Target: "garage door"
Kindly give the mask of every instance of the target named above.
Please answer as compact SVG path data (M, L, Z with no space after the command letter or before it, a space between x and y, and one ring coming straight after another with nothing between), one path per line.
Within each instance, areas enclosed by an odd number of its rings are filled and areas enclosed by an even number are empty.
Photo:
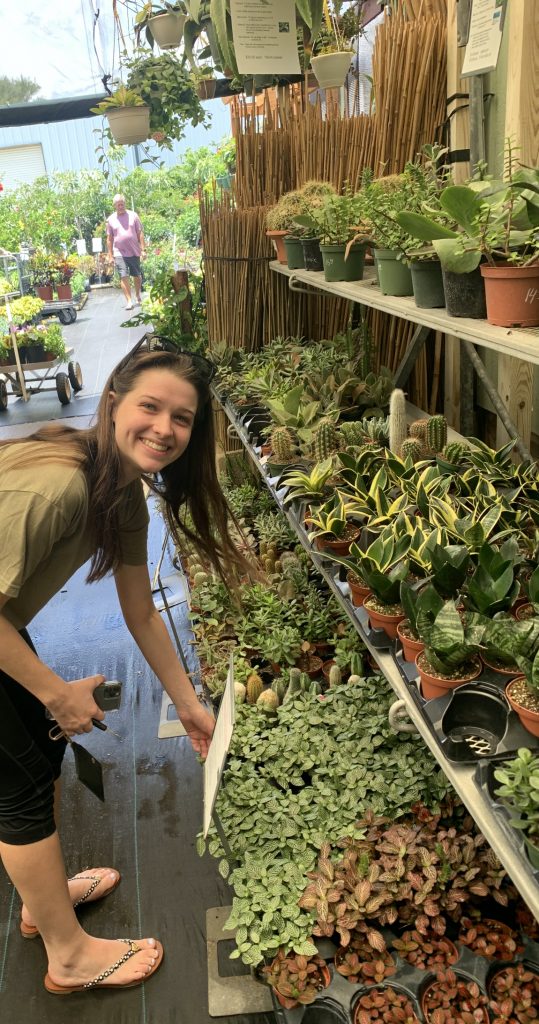
M0 147L0 179L5 189L14 188L20 183L31 183L38 177L46 174L42 145L38 144L9 147Z

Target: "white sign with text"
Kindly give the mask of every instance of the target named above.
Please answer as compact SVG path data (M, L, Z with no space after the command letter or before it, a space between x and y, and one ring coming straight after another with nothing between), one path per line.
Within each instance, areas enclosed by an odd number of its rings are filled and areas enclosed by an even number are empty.
M294 0L268 0L262 4L259 0L231 0L232 33L237 64L240 74L251 75L275 75L300 74L300 67L296 33L296 6Z
M222 775L224 768L233 731L235 718L235 704L233 655L231 655L228 675L216 723L207 758L204 763L204 786L203 833L206 838L209 829Z

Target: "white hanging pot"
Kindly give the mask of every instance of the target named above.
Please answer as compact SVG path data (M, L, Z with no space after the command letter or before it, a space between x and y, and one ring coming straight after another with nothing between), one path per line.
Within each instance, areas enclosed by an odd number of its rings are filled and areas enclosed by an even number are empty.
M149 121L150 111L148 105L139 105L130 107L122 107L107 111L107 116L111 133L116 143L124 145L141 143L148 138L150 127Z
M311 58L311 67L321 88L339 88L343 86L354 55L353 51L340 51L335 53L322 54Z
M161 50L173 49L178 47L182 39L184 26L186 19L186 15L178 14L171 12L164 12L148 19L148 27L152 35L159 46Z

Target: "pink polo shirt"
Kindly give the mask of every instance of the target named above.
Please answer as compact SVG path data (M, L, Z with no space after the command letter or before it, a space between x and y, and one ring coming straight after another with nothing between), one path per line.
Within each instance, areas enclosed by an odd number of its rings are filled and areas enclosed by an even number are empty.
M127 211L119 215L115 212L107 218L107 234L113 239L113 254L118 254L125 257L140 256L141 252L139 237L142 227L141 221L135 212Z

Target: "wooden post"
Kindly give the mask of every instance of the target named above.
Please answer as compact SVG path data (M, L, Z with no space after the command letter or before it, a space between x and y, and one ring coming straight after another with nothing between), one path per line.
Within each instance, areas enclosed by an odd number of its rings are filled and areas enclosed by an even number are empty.
M468 81L460 77L464 52L464 48L458 46L457 31L457 0L448 0L447 7L447 86L449 127L450 151L457 154L470 149L470 124L468 100L456 96L468 93ZM449 425L458 431L460 427L460 340L454 336L446 335L444 354L444 411ZM456 183L461 182L470 175L469 161L460 161L453 163L453 178Z
M507 4L505 31L509 33L508 42L507 75L505 111L505 138L510 137L516 148L516 156L522 163L537 166L539 158L539 124L536 99L539 89L539 65L537 59L539 48L539 24L536 0L519 0L519 4ZM498 358L498 391L526 446L530 446L533 391L533 365L501 354ZM500 446L507 441L507 433L498 419L496 443Z
M192 334L192 298L189 289L189 275L187 269L179 269L173 274L171 279L174 290L177 294L184 288L188 291L181 303L181 324L183 333L188 334Z

